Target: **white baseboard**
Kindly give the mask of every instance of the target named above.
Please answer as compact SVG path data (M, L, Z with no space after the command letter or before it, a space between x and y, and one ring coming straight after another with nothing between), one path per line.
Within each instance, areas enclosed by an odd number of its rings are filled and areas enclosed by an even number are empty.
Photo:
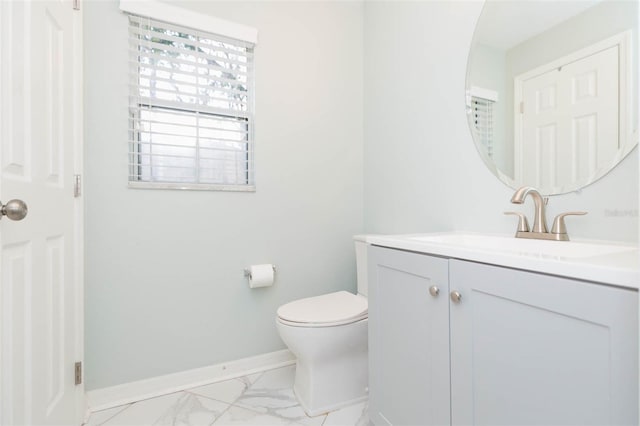
M291 365L295 363L295 356L287 349L210 366L152 378L94 390L87 392L88 409L93 412L163 395L195 387L235 378L275 368Z

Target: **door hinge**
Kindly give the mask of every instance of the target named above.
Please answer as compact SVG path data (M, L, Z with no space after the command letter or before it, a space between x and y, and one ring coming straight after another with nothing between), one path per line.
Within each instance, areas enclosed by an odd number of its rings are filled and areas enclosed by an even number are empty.
M82 362L76 362L75 365L75 385L79 385L82 384Z
M80 10L80 0L73 0L73 10Z
M523 114L524 112L524 102L520 102L519 109L520 109L520 113Z
M74 197L80 197L82 194L82 185L81 176L80 174L76 174L75 176L74 174Z

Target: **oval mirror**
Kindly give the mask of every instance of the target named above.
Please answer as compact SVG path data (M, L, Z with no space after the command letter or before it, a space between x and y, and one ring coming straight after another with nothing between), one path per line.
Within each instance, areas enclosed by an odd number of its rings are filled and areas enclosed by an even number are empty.
M638 36L639 2L635 0L581 0L564 2L487 0L477 23L467 66L466 106L471 132L479 153L487 165L498 178L511 187L534 186L547 195L559 194L577 190L601 178L619 163L638 144Z

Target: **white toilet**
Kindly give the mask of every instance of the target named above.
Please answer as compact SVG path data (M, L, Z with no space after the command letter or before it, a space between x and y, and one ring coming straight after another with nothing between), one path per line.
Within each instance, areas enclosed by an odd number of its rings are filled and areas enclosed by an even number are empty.
M366 251L367 245L362 237L355 236L357 271L357 295L343 291L297 300L281 306L277 311L277 328L283 341L297 358L294 386L294 391L302 407L309 416L316 416L366 399L368 383L368 316Z

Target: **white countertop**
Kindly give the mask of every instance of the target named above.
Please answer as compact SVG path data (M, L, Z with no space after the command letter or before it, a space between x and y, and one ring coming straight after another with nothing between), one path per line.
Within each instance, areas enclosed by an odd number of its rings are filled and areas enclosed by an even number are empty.
M617 242L586 240L578 240L566 242L518 239L510 235L484 234L465 232L451 232L445 233L389 235L367 235L366 240L369 244L427 254L472 261L584 280L637 289L640 287L640 252L637 245Z

